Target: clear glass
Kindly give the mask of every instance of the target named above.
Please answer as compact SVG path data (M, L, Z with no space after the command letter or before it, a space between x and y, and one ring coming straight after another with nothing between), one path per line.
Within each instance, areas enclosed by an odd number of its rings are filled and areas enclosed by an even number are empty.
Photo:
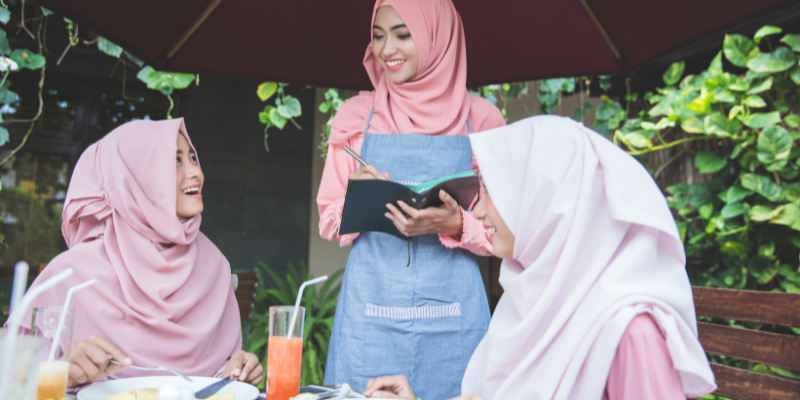
M305 311L304 307L300 307L294 325L291 322L294 306L274 306L269 308L269 332L267 378L267 400L287 400L299 394L302 354L304 321ZM288 337L291 331L291 338Z
M62 306L33 308L32 332L34 336L41 337L43 344L39 359L37 400L60 399L65 397L69 367L75 311L74 307L69 307L64 322L64 326L60 335L56 338L57 328L62 312ZM54 347L55 349L53 361L48 362L49 355Z
M16 339L13 353L10 357L12 361L12 373L8 385L8 390L2 398L13 400L34 400L36 395L37 389L38 368L42 343L42 339L28 335L19 335ZM0 330L0 343L4 343L8 332L7 330ZM0 344L0 360L6 360L6 356L4 346Z

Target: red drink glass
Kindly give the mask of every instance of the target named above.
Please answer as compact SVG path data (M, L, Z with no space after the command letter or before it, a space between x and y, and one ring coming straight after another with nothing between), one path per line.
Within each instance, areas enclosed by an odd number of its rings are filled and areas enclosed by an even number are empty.
M287 400L299 394L302 356L304 317L305 309L300 307L293 325L291 320L294 306L274 306L269 308L269 334L267 372L267 400Z

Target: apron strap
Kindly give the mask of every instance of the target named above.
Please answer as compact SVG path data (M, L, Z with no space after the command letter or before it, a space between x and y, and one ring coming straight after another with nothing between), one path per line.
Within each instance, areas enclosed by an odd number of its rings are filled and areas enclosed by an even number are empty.
M365 137L367 133L370 126L372 117L373 117L374 111L374 106L371 111L364 131L364 133Z

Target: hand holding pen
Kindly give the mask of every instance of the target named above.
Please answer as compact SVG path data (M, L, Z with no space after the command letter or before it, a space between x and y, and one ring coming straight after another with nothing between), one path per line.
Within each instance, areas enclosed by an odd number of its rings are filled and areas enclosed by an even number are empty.
M382 173L373 166L364 161L360 156L347 146L343 146L345 151L363 165L352 173L348 175L348 180L371 179L377 179L388 180L391 178L391 174L387 173Z

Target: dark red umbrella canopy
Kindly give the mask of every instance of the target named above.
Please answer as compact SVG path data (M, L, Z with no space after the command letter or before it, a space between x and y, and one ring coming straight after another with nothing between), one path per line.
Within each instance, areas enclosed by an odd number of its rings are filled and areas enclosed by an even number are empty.
M40 4L109 39L158 69L353 89L370 89L371 85L362 65L363 56L371 35L370 21L374 0L35 0ZM469 86L555 77L629 74L655 61L667 59L678 50L738 28L752 21L797 11L796 1L765 0L453 0L464 22L467 42Z

